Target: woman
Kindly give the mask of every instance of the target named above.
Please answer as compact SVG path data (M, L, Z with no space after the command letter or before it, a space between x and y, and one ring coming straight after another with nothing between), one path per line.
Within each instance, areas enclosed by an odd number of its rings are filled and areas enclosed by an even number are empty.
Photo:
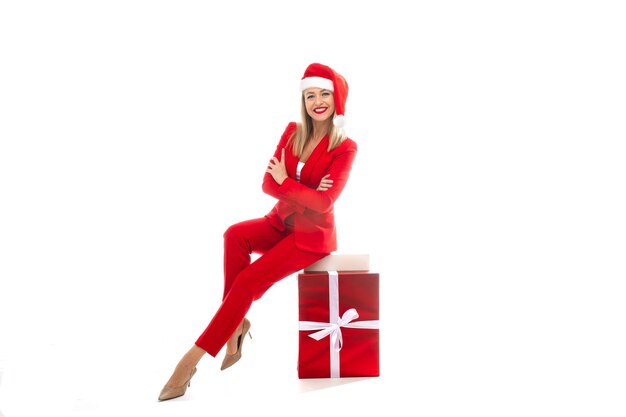
M278 202L266 216L231 225L224 234L224 290L222 303L206 329L180 361L159 396L160 402L184 395L196 370L196 365L206 353L215 357L226 344L226 351L221 370L231 366L240 359L244 339L252 326L245 316L253 301L257 300L275 283L326 256L337 249L337 242L333 206L346 185L357 150L357 144L345 136L343 129L345 104L349 87L342 76L329 67L318 63L313 63L307 67L301 81L302 100L301 123L289 123L282 135L264 176L262 188L264 192L276 198ZM251 252L262 255L251 263Z

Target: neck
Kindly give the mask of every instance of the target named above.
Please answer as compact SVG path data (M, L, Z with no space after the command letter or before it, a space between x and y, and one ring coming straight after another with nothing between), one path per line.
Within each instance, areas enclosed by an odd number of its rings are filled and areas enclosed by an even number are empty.
M330 126L328 122L315 122L314 120L313 124L313 128L311 138L312 139L316 141L320 141L330 130Z

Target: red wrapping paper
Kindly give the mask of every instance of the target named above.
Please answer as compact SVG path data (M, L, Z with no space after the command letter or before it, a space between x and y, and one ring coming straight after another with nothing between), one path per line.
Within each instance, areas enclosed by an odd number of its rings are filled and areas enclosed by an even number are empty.
M360 328L340 327L343 342L339 355L339 377L362 377L379 376L379 328ZM371 272L338 272L337 286L338 312L340 317L348 310L355 309L359 315L352 323L379 320L379 274ZM329 272L299 273L298 278L299 306L299 322L311 322L330 323L330 305ZM331 378L331 345L329 336L316 340L308 336L315 330L299 330L298 372L299 378Z

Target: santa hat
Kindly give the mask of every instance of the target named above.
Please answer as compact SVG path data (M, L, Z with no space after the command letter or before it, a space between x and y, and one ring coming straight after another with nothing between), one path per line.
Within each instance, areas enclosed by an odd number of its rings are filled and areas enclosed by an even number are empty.
M343 127L346 121L344 113L346 101L348 93L348 85L344 77L339 74L329 67L318 63L313 63L308 66L303 76L300 84L300 88L302 92L307 89L314 87L326 89L332 91L334 95L335 107L335 117L333 121L334 125L338 127Z

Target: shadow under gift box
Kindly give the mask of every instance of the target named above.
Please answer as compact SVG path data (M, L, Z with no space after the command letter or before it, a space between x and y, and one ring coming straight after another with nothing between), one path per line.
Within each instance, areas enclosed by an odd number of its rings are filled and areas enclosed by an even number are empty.
M298 378L372 377L380 375L379 366L379 274L368 270L334 271L317 271L306 269L298 275L299 317L300 323L298 361ZM323 328L327 334L317 340L310 337ZM318 323L317 330L305 330L312 323ZM337 266L337 259L328 258L331 267ZM354 317L355 311L358 316Z

